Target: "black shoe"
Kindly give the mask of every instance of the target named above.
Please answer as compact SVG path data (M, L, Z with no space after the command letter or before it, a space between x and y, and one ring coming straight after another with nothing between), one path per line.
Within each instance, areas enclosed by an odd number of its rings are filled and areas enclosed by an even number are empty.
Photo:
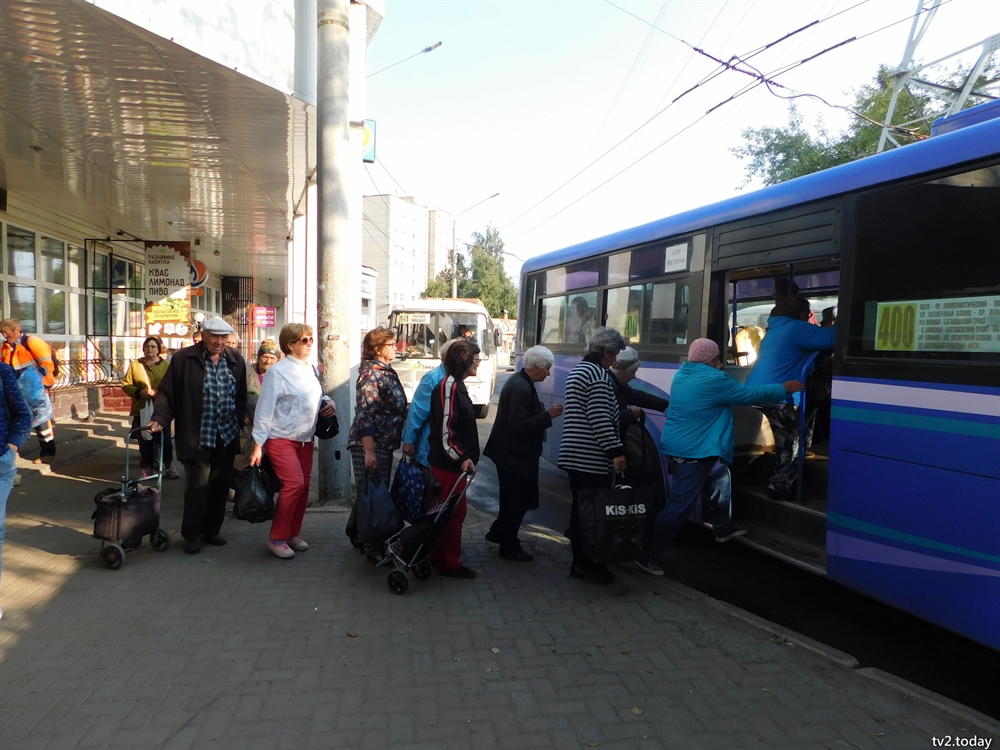
M599 568L593 570L588 574L588 578L596 583L605 584L610 584L614 582L616 578L614 574L609 571L605 568Z
M490 543L500 545L501 541L497 535L493 532L492 527L485 535L485 540Z
M472 579L476 578L477 574L475 571L460 565L459 567L449 570L439 569L439 574L443 576L462 579Z
M528 553L522 549L518 549L517 551L510 553L505 553L501 552L499 556L503 559L520 562L529 562L534 559L532 554Z
M214 535L203 539L204 543L215 546L223 546L227 544L227 540L223 537L219 535Z
M587 574L585 570L581 565L573 564L570 570L570 578L581 579L586 578Z
M727 529L715 532L715 540L720 543L725 542L735 537L746 535L747 531L746 526L740 525L733 525Z
M195 554L201 551L202 545L202 539L191 539L186 542L184 546L184 551L190 554Z

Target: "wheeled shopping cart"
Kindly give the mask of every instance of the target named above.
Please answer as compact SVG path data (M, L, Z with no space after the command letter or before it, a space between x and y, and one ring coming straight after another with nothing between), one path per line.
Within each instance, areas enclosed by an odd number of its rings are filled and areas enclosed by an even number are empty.
M95 496L94 527L93 537L102 540L100 555L107 567L113 570L119 569L125 561L126 551L140 547L143 537L148 535L150 544L155 551L166 551L171 541L168 533L160 527L160 514L163 468L163 444L161 440L158 473L151 475L145 473L130 479L129 470L130 443L133 434L142 439L141 432L148 431L148 426L129 431L126 442L125 473L119 487L106 488ZM155 481L157 486L142 486Z
M466 494L475 474L474 470L462 473L445 500L422 517L387 540L385 557L379 562L377 567L393 564L394 568L388 575L387 582L390 590L399 595L405 594L409 587L408 572L422 582L431 576L432 568L428 555L434 548L453 517L458 503Z

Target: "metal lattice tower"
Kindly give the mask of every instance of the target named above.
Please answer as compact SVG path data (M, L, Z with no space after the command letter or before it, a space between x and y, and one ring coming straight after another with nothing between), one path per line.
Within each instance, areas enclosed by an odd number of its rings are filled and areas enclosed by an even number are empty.
M893 89L877 149L881 153L887 146L896 147L901 145L893 136L893 128L909 128L940 116L938 112L926 114L905 122L893 122L899 95L904 92L916 103L913 88L929 92L949 103L944 116L950 116L962 110L970 97L985 100L994 100L1000 97L1000 76L995 76L989 80L975 85L990 55L1000 50L1000 33L996 34L932 62L913 66L914 53L927 30L942 0L917 0L917 9L902 59L893 76ZM960 85L956 86L934 82L918 75L928 69L943 63L976 48L980 48L980 55Z

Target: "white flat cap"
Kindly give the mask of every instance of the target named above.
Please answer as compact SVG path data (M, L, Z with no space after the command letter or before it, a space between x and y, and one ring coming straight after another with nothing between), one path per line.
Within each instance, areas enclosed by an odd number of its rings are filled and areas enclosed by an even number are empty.
M231 325L227 323L224 319L217 317L206 320L202 325L202 329L203 331L217 335L225 335L235 332Z

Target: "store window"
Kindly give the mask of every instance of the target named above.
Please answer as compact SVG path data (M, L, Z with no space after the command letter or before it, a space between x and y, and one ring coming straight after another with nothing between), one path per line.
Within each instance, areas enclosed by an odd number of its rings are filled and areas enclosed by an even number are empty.
M8 224L7 229L8 264L8 275L31 279L35 279L35 233L18 228Z
M86 286L85 280L86 274L85 252L83 247L70 245L68 253L68 285L72 287L82 288Z
M65 300L66 296L65 291L41 288L42 303L41 307L42 319L41 333L45 334L64 335L66 331L65 318Z
M58 284L65 284L65 244L61 241L42 236L40 245L41 257L41 281Z
M109 258L106 254L96 253L92 253L91 270L91 287L98 290L107 290L109 286L108 267Z
M11 307L10 316L20 321L22 332L37 333L36 312L36 290L34 286L14 283L8 283L8 291Z

